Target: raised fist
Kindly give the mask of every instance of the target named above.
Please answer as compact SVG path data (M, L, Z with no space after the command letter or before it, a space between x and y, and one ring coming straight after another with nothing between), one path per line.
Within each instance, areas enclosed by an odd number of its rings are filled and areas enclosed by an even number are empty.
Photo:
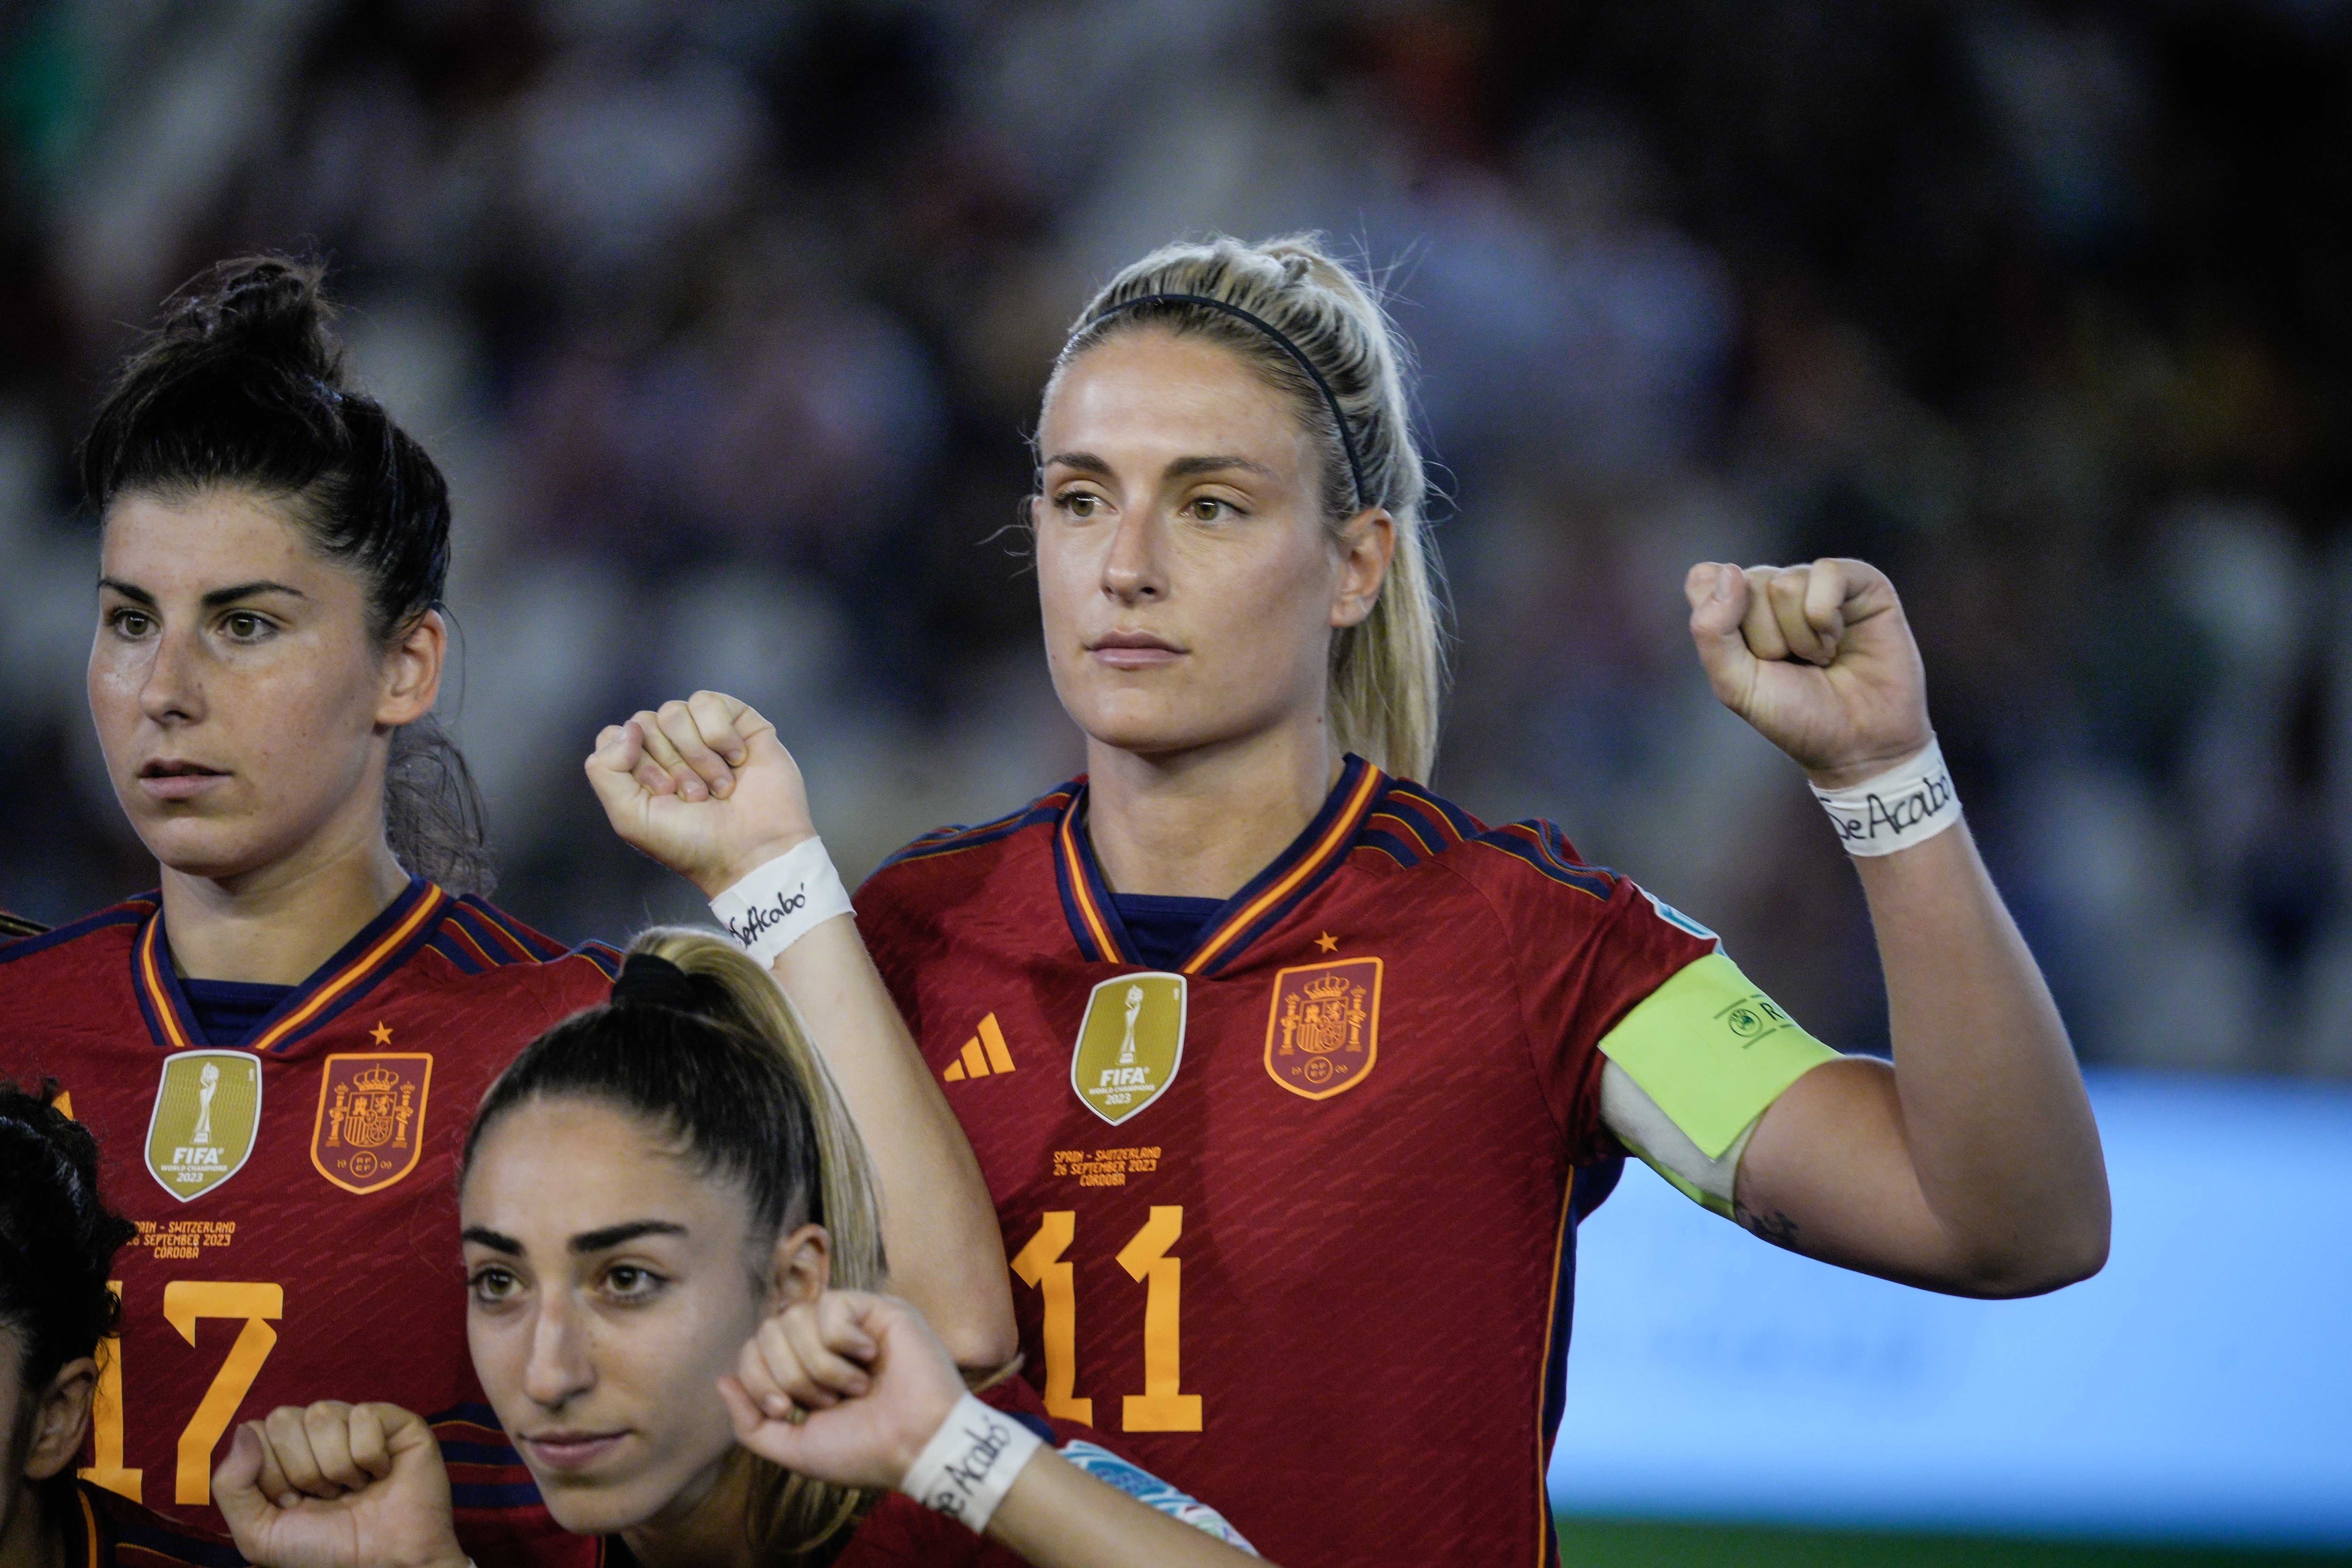
M1805 566L1745 568L1710 562L1693 565L1686 578L1692 636L1717 699L1799 763L1821 789L1843 788L1884 772L1924 749L1933 737L1927 718L1923 666L1895 588L1882 572L1856 559L1823 558Z
M720 692L702 691L604 729L583 767L616 833L630 846L694 882L707 897L715 897L761 865L815 835L801 773L772 725L753 709Z
M467 1560L453 1531L449 1484L436 1442L423 1418L394 1405L321 1402L304 1407L284 1406L241 1426L214 1478L214 1499L244 1556L257 1568L467 1568Z
M737 1373L719 1382L740 1445L787 1468L828 1482L880 1489L894 1489L964 1394L964 1385L947 1351L914 1308L894 1298L857 1291L828 1290L813 1301L798 1303L768 1319L740 1353Z

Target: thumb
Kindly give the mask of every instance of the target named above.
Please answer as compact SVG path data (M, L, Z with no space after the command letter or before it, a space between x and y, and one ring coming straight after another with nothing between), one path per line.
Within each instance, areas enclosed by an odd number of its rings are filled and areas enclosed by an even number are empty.
M601 805L616 826L625 809L646 793L633 773L643 756L643 742L629 725L608 726L599 736L596 747L584 761L583 771Z
M1702 562L1693 566L1685 577L1685 595L1692 607L1690 628L1700 661L1717 696L1728 707L1740 711L1756 682L1759 661L1741 631L1750 593L1746 574L1735 565Z
M254 1560L259 1539L276 1508L262 1493L257 1484L263 1459L262 1440L254 1422L239 1425L229 1449L213 1477L213 1500L245 1556Z

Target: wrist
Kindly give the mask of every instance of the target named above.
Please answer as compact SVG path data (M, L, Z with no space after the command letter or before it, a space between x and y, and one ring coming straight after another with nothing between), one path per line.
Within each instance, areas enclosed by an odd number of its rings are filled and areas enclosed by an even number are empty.
M787 850L759 864L709 900L712 914L732 940L757 963L767 968L806 932L839 915L854 913L849 897L820 839L810 835Z
M747 848L730 855L721 863L688 875L706 900L714 900L746 879L761 867L782 857L818 837L811 826L768 837Z
M961 1395L896 1488L925 1507L954 1518L978 1534L982 1531L1025 1465L1045 1444L1026 1425L967 1394Z
M1937 837L1961 819L1961 808L1939 745L1931 735L1926 746L1889 767L1882 767L1836 789L1815 784L1812 792L1832 820L1842 847L1855 857L1873 858L1894 854Z
M1931 730L1926 735L1868 756L1823 766L1801 764L1810 786L1818 794L1833 794L1863 785L1907 764L1923 755L1937 741Z

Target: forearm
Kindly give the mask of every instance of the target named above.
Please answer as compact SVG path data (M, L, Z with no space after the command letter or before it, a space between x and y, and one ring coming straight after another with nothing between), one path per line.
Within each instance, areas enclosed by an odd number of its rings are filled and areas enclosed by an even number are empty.
M2105 1258L2110 1208L2098 1133L2066 1034L2040 971L2005 909L1963 822L1921 845L1854 862L1869 902L1884 969L1895 1065L1895 1112L1919 1197L1950 1247L1949 1266L1985 1289L2046 1288L2094 1271Z
M1039 1568L1227 1568L1261 1561L1192 1526L1160 1512L1087 1475L1049 1448L1031 1458L989 1521L987 1534Z
M961 1365L1000 1366L1018 1350L1005 1260L993 1205L969 1142L930 1074L849 916L815 926L777 957L772 970L804 1022L837 1082L879 1177L884 1240L892 1269L890 1290L918 1306Z

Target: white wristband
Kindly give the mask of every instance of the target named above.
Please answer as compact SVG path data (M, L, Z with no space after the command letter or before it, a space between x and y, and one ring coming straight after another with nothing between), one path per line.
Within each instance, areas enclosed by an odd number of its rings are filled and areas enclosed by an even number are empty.
M764 863L712 900L710 909L721 925L754 961L765 967L810 929L839 914L854 912L849 897L820 839L812 837L782 856Z
M1960 820L1962 812L1937 742L1932 738L1926 748L1909 760L1863 783L1834 792L1812 790L1835 826L1843 847L1853 856L1884 856L1927 841Z
M982 1532L1025 1465L1044 1442L1024 1424L967 1394L961 1397L904 1476L898 1489L925 1507L961 1521L976 1533Z

